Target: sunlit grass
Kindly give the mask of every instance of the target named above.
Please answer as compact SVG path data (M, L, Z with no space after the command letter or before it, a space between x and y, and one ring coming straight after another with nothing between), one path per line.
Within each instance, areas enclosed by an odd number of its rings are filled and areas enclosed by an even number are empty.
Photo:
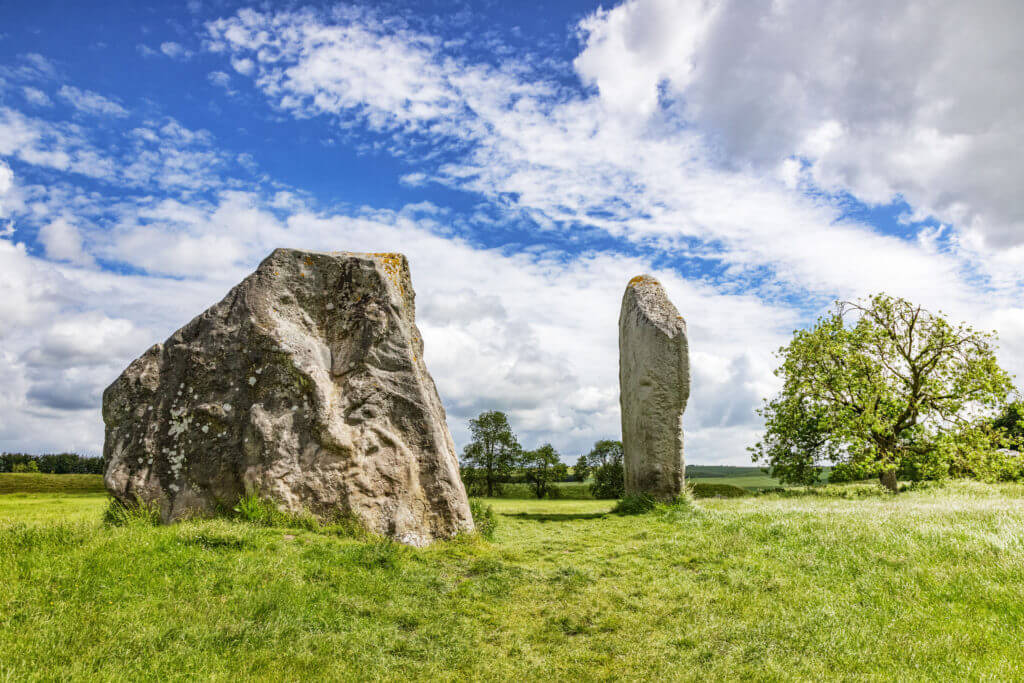
M55 474L33 473L6 473L0 472L0 494L19 493L104 493L103 476L95 474Z
M695 509L665 509L638 516L611 515L612 500L491 500L499 523L492 543L471 537L417 551L386 541L224 520L189 522L170 527L102 526L102 496L0 496L0 679L376 679L766 679L1012 679L1024 676L1024 656L1019 645L1024 618L1024 487L956 484L943 488L845 499L825 494L698 500Z

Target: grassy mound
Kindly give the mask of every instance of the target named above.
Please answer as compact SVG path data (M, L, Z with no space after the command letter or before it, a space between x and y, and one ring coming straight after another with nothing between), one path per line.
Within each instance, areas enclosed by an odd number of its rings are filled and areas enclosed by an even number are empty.
M91 474L52 474L30 473L0 473L0 494L23 493L101 493L105 490L102 476Z
M727 484L719 484L696 482L694 483L689 483L688 487L695 498L730 498L743 497L751 494L749 491L741 487Z

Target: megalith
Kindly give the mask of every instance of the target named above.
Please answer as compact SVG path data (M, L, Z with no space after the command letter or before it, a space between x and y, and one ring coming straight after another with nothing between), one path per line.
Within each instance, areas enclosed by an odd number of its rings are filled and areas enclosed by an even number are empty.
M110 493L125 504L145 503L158 506L164 522L211 513L252 492L291 512L307 511L322 518L351 514L370 530L418 547L474 528L444 410L423 358L423 342L415 322L414 296L407 259L402 255L277 249L222 300L135 360L103 394L105 484Z
M684 466L682 417L689 396L690 380L686 323L655 278L642 274L629 281L623 297L619 322L619 365L620 399L626 494L647 494L659 500L672 500L679 496L684 487Z

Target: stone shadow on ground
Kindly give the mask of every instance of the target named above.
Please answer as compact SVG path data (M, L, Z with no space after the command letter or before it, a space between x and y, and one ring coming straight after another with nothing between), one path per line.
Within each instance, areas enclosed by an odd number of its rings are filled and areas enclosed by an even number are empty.
M602 518L609 514L605 512L593 513L527 513L498 513L503 516L544 522L553 521L568 521L592 519Z

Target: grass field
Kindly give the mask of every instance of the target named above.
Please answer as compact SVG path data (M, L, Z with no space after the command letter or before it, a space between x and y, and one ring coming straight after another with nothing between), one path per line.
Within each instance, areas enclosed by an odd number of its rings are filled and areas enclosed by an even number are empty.
M0 494L19 492L58 493L100 493L105 491L101 475L65 475L0 473ZM779 482L755 468L708 466L689 466L687 470L687 481L694 483L717 484L726 484L750 490L756 490L777 487ZM571 482L561 482L557 486L565 499L590 499L589 483ZM534 495L530 486L526 484L505 484L504 498L533 499Z
M0 494L19 493L104 493L103 479L101 475L91 474L51 474L29 473L0 473Z
M721 484L731 485L750 490L756 490L776 487L780 485L778 481L764 474L755 474L746 476L714 477L687 477L686 481L690 483Z
M750 491L754 491L778 487L780 483L757 467L691 465L686 467L686 481L692 484L706 484L735 486ZM589 488L591 483L587 482L561 482L557 484L563 498L572 499L592 499ZM533 490L528 484L516 483L514 484L504 484L501 499L535 499Z
M104 527L100 522L105 500L100 494L0 494L0 680L335 679L719 679L747 678L1018 679L1024 676L1024 486L955 484L891 496L868 484L845 489L852 499L837 498L830 491L699 501L694 508L623 517L608 514L611 502L583 500L493 500L500 524L493 543L468 538L418 551L385 542L220 520L190 522L168 527Z

